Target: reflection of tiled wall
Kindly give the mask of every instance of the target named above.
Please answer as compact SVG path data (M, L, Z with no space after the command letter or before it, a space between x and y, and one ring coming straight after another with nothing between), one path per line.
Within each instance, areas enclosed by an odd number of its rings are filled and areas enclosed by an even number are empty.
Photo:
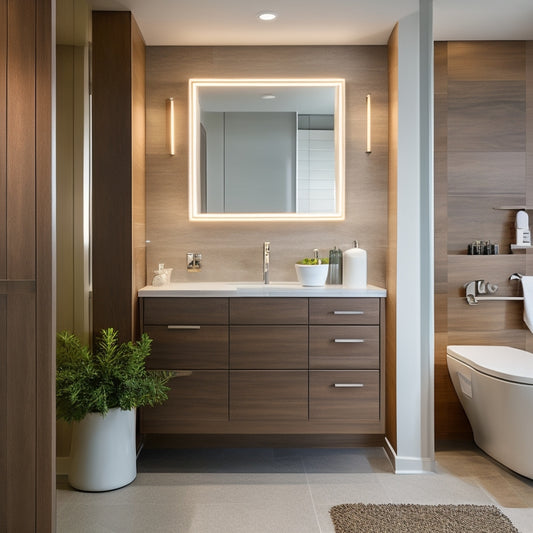
M335 211L335 156L334 151L335 147L334 130L298 130L298 142L297 151L298 159L297 182L297 203L299 212L308 213L330 213Z
M533 336L522 322L522 302L483 302L476 306L468 306L464 297L464 282L483 278L499 285L498 295L516 294L519 289L517 282L508 282L508 276L514 272L533 274L533 265L530 254L509 254L509 245L513 240L514 210L494 209L499 206L533 204L533 42L509 42L461 42L437 43L435 53L435 177L436 233L435 237L436 281L436 344L435 361L436 435L441 438L468 435L470 430L449 379L446 363L446 345L451 344L485 344L508 345L524 349L533 349ZM479 239L499 242L501 256L467 256L467 243Z
M147 281L151 282L151 272L161 261L174 269L172 281L260 280L262 275L262 241L271 241L271 280L276 281L296 281L294 262L318 248L323 254L335 246L345 249L350 248L355 238L368 253L368 282L384 286L385 280L385 257L387 245L387 179L388 157L387 126L387 46L277 46L273 47L147 47L146 160L147 240ZM337 222L189 222L188 217L188 78L345 78L346 85L346 220ZM177 156L169 156L166 149L166 127L165 100L172 96L176 102ZM366 155L366 96L372 93L373 153ZM200 273L188 274L185 269L186 251L203 253L203 267Z

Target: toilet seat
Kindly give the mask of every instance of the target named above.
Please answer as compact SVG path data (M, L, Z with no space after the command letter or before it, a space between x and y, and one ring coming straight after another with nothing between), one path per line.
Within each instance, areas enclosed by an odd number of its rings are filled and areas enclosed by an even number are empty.
M516 383L533 385L533 353L518 349L506 346L488 346L480 345L476 346L468 345L453 345L447 347L447 354L452 357L483 373L493 377Z

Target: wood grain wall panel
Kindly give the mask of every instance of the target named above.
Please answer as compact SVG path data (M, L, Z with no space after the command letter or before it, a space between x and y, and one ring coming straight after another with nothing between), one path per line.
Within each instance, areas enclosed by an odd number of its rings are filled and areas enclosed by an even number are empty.
M394 450L397 449L396 389L396 301L397 279L397 179L398 141L398 26L395 25L388 42L388 107L389 111L388 126L389 157L388 162L388 214L387 231L388 241L386 271L387 303L385 310L386 318L385 359L385 382L386 386L385 409L385 429L386 437Z
M54 318L54 295L52 188L52 2L45 0L0 0L0 300L0 432L3 437L0 442L0 530L5 531L55 532L55 453L54 430L55 423Z
M526 98L526 121L527 126L526 149L526 205L533 205L533 41L526 42L526 81L527 85Z
M7 369L7 295L0 290L0 407L0 434L4 436L8 436L8 415L7 411L8 397L7 384L8 380ZM6 441L3 437L4 443L0 444L0 481L0 511L0 517L7 517L8 506L7 495L8 488L7 484L8 476L8 462ZM0 108L5 108L1 104Z
M139 323L137 297L137 291L147 283L146 274L146 249L145 182L145 154L146 150L145 125L145 44L141 33L135 20L131 18L131 42L132 114L132 244L133 278L131 299L132 319L134 330L134 336L137 337L139 332Z
M514 272L524 273L526 269L526 254L500 254L502 255L489 257L485 256L449 256L448 261L448 269L449 289L448 294L450 298L459 298L465 296L464 284L470 280L484 279L498 285L498 295L507 296L518 296L522 293L519 281L511 281L507 278Z
M7 523L7 531L36 531L36 502L33 496L36 491L36 451L37 447L36 426L36 367L35 294L12 293L7 296L7 323L6 350L8 355L7 368L7 405L6 403L8 436L7 443L7 498L8 509L16 509L17 517L12 516ZM31 425L23 421L32 421Z
M447 161L448 171L448 189L450 195L515 195L523 197L526 184L526 152L449 152Z
M145 268L144 165L144 43L130 12L93 12L93 86L93 167L92 176L93 218L93 325L95 333L106 327L118 328L121 341L133 339L138 334L137 300L136 290L146 284Z
M7 42L9 56L7 67L7 98L9 112L7 122L7 195L9 199L7 206L7 276L16 279L35 279L35 149L31 147L35 144L35 0L9 1L7 23L9 28L25 28L23 32L15 31L8 31ZM20 150L21 146L28 147Z
M448 42L448 71L450 80L474 81L507 80L525 80L526 46L525 41L477 41L461 42Z
M272 244L271 280L293 282L296 278L294 262L318 247L324 253L335 245L343 249L350 248L355 237L368 252L369 283L384 285L387 244L386 220L387 202L387 58L385 46L229 47L147 47L147 126L147 238L151 241L147 251L147 270L149 274L163 261L174 268L172 281L261 280L261 243L268 239ZM285 223L262 221L255 223L229 222L189 222L188 214L188 79L192 77L218 77L226 78L237 77L257 78L288 77L337 77L346 79L346 221L329 223L319 222L291 222ZM176 157L167 154L166 99L172 96L175 102ZM365 154L365 95L372 93L373 153ZM185 270L185 253L198 250L204 255L202 272L192 275Z
M465 298L450 298L448 302L448 311L449 315L448 322L449 334L457 332L462 332L485 331L483 338L494 334L495 332L509 330L524 330L523 313L523 306L521 302L513 301L489 302L473 306L467 305Z
M475 240L488 240L499 243L501 254L509 253L509 244L515 240L514 230L515 214L512 210L494 210L495 206L524 204L525 196L510 196L496 195L492 196L472 195L448 196L448 254L467 254L467 245Z
M525 131L526 122L525 107L525 81L494 81L474 82L450 81L448 89L448 150L453 151L500 151L515 152L524 151L526 138Z
M510 329L506 329L488 332L485 328L480 327L477 331L450 331L448 335L448 345L495 345L510 346L519 349L527 349L526 344L527 337L531 337L524 328ZM515 303L515 306L520 307L521 303Z
M7 236L6 229L7 219L6 215L7 211L7 192L6 188L7 180L6 156L7 152L6 138L7 118L6 92L7 72L7 0L0 0L0 163L0 259L0 279L5 279L7 276Z

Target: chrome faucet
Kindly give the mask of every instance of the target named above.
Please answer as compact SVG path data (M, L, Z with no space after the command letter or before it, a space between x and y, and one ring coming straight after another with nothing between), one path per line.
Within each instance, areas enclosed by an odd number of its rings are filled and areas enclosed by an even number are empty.
M270 242L266 241L263 244L263 279L265 284L269 284L270 282L269 271L270 249Z

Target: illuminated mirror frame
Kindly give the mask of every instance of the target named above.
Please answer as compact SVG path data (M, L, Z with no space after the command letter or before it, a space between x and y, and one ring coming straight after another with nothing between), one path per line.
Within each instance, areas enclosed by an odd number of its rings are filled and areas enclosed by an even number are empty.
M345 96L344 79L189 79L189 220L193 221L252 220L301 220L305 221L318 220L344 220L345 202ZM334 213L202 213L200 209L200 201L201 197L199 173L200 165L199 90L203 87L218 87L216 86L255 87L331 87L335 89L335 134L336 204Z

